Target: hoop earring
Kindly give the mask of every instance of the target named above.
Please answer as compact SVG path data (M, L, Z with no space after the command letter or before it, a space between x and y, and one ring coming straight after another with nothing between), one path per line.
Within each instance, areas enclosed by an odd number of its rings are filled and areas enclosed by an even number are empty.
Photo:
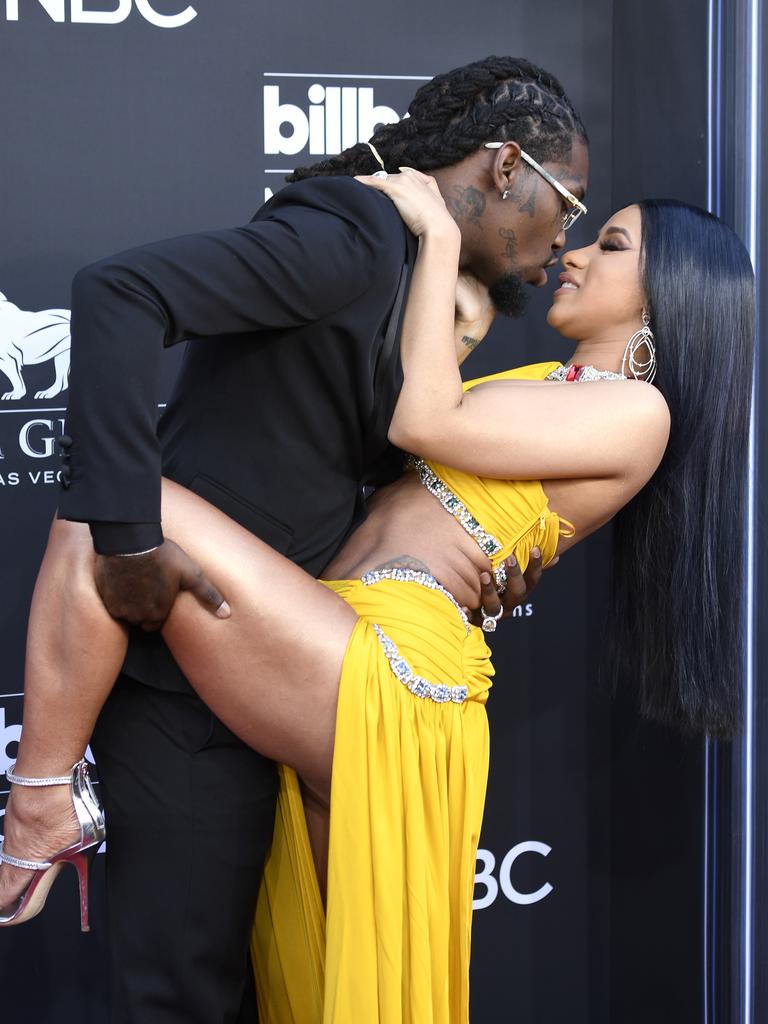
M650 328L650 317L644 309L642 316L643 326L629 339L622 358L621 373L625 375L625 367L628 367L630 373L634 379L652 383L656 375L657 365L654 336ZM647 349L648 357L644 360L637 358L638 351L644 347Z

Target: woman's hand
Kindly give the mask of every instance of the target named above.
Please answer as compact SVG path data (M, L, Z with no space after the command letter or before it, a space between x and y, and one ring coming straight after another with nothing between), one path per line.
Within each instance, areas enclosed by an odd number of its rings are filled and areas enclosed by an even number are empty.
M409 230L419 238L433 237L460 242L460 232L449 212L440 193L435 179L412 168L402 167L399 174L384 175L356 176L356 180L385 194L392 200Z

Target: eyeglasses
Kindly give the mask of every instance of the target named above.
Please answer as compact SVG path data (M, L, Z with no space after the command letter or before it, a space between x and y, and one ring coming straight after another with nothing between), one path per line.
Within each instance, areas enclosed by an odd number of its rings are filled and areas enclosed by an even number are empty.
M520 156L553 187L570 206L562 215L562 227L565 232L573 225L580 215L587 213L587 207L537 162L520 148ZM485 144L485 148L500 149L506 142L490 142Z

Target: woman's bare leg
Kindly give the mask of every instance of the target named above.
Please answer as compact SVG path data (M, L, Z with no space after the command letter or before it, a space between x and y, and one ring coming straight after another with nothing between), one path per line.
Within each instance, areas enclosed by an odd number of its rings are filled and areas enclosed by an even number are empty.
M85 524L54 522L35 587L28 626L25 672L24 727L16 764L17 774L38 777L64 775L83 756L98 714L122 665L127 644L127 630L107 613L94 589L92 574L94 557L88 528ZM48 855L69 845L79 831L67 786L39 788L13 787L7 804L4 827L5 847L8 853L24 859L44 861ZM0 864L0 908L10 903L21 891L33 873Z
M292 766L313 791L322 792L329 785L339 678L345 649L358 617L346 602L193 493L165 480L163 488L163 529L196 561L224 595L232 610L231 618L221 620L205 611L190 593L180 594L162 632L180 667L202 699L231 730L260 753Z
M180 666L206 703L237 735L256 750L296 768L315 803L327 806L340 667L357 616L345 602L200 498L165 480L163 486L163 521L165 533L176 541L218 586L233 610L230 619L220 620L205 610L188 593L180 595L164 628L164 636ZM93 584L93 550L87 526L56 522L35 592L30 628L23 734L19 752L18 773L35 776L65 773L83 753L95 721L124 659L126 632L105 610ZM27 858L45 857L72 839L72 824L65 787L25 790L14 788L6 818L8 853ZM0 871L0 906L10 901L26 883L26 874L2 864ZM78 600L65 602L62 594L71 595L74 583ZM63 824L54 827L58 809Z
M55 521L50 531L48 544L35 587L28 626L25 672L24 729L17 760L17 772L22 775L54 776L62 774L83 756L98 714L110 691L124 659L127 646L127 629L109 615L95 592L92 575L94 558L88 527L84 524Z

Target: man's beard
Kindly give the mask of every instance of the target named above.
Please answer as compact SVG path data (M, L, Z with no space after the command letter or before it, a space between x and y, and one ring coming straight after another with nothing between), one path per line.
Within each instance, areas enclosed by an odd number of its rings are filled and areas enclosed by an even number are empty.
M507 273L498 278L489 289L489 295L497 311L502 314L514 318L522 317L527 307L529 297L521 277L513 273Z

